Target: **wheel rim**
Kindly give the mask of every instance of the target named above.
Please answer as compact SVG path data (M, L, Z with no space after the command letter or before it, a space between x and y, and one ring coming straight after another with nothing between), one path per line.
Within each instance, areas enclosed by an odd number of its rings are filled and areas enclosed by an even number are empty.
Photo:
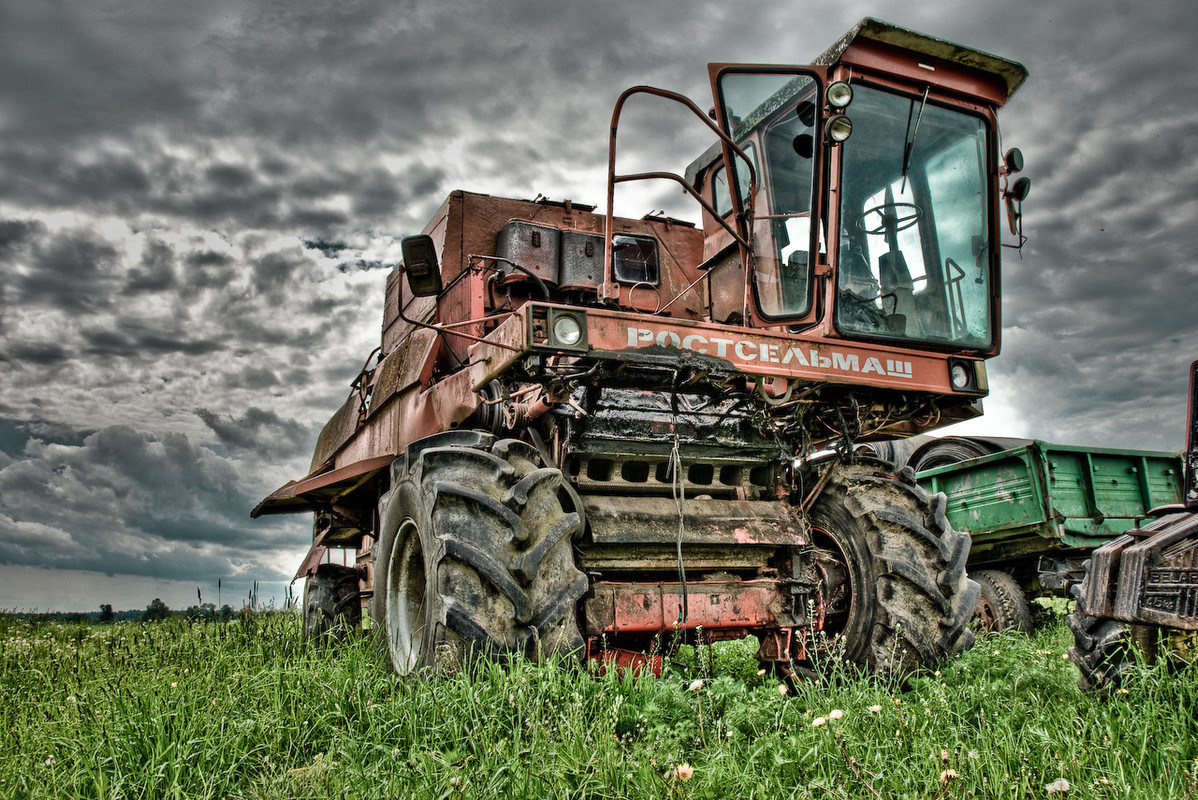
M425 608L426 582L423 553L418 530L412 520L405 520L398 531L389 564L386 603L386 616L389 652L394 666L398 674L408 674L418 666L425 636Z
M816 604L821 623L817 627L830 639L846 632L854 608L855 586L849 559L835 536L820 527L812 527L812 541L817 550L832 554L832 559L819 559L814 562L819 575L818 590L820 596Z
M973 619L973 623L975 630L988 633L997 631L999 626L998 622L999 614L992 600L983 592L979 597L979 601Z

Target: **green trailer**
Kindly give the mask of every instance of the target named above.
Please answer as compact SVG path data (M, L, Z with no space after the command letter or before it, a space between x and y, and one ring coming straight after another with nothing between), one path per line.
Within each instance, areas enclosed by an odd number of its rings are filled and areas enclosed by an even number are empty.
M1182 502L1183 462L1178 453L1105 449L1052 444L1043 441L947 437L922 442L907 459L921 485L931 492L943 492L947 498L946 514L953 529L970 532L973 542L968 562L969 574L983 586L978 620L984 627L1031 629L1029 598L1048 595L1065 596L1071 584L1079 582L1084 575L1083 564L1092 550L1140 525L1151 509Z

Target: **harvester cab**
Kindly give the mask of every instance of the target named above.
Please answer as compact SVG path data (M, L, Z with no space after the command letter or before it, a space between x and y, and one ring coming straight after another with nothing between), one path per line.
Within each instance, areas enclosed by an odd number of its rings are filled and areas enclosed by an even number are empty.
M1000 204L1016 233L1027 179L1007 183L1022 161L1017 150L1000 159L996 115L1027 76L1016 63L867 18L810 66L711 65L712 112L673 92L638 86L618 98L610 127L607 213L574 202L522 201L454 191L421 234L405 240L404 262L388 280L380 354L319 437L310 475L271 494L253 513L317 512L314 544L299 573L308 578L310 630L330 630L344 607L366 607L399 672L444 667L473 652L576 653L626 664L645 663L665 642L757 636L761 660L784 671L813 662L839 636L845 657L873 669L902 671L928 665L967 644L978 588L963 572L969 538L946 525L943 503L904 474L854 456L854 443L912 435L976 415L988 389L983 361L999 351ZM616 172L617 134L624 103L638 93L680 103L710 130L716 143L682 174ZM667 217L620 218L613 213L617 184L672 179L700 203L703 228ZM327 551L355 550L357 566L327 564ZM808 458L831 445L837 459Z

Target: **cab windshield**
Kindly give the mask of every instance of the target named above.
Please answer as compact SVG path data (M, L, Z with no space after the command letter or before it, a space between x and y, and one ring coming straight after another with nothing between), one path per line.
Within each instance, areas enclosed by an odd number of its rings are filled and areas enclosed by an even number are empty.
M903 96L858 84L848 113L854 123L851 137L842 144L839 262L835 325L843 333L983 349L991 347L994 337L990 297L990 257L992 244L988 238L986 172L986 128L983 119L927 102L926 96Z
M816 136L818 82L812 74L790 70L775 74L755 72L729 72L720 77L720 97L731 135L754 164L758 177L757 197L753 198L754 285L758 308L769 318L795 318L807 314L811 306L811 222ZM748 171L743 161L733 161L742 208L747 205ZM717 177L717 194L727 194L729 181L721 172ZM731 205L717 200L719 212L731 211Z

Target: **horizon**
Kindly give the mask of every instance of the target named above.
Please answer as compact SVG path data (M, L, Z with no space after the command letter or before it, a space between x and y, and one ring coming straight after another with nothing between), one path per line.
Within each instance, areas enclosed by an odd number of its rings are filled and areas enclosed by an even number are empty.
M246 5L233 0L161 7L69 0L55 4L10 4L0 11L0 394L0 609L146 605L156 596L171 606L236 585L281 603L313 533L309 514L248 518L259 500L310 470L314 442L380 339L384 285L404 235L419 232L452 189L603 204L610 112L620 90L643 83L677 91L709 107L708 62L807 63L874 9L858 0L828 8L747 0L736 6L649 0L634 7L528 0L496 5L447 0L321 8ZM1011 0L976 6L933 0L884 12L893 23L1025 64L1031 77L1001 112L1002 147L1020 147L1033 188L1023 207L1025 245L1003 253L1002 353L986 363L991 389L984 417L940 432L1040 439L1058 444L1174 452L1183 447L1189 363L1198 357L1194 251L1198 249L1198 68L1190 5L1178 1L1064 0L1030 6ZM667 107L637 102L628 106L620 171L681 170L714 139L702 124L680 123ZM620 190L617 213L698 219L698 208L673 185Z

